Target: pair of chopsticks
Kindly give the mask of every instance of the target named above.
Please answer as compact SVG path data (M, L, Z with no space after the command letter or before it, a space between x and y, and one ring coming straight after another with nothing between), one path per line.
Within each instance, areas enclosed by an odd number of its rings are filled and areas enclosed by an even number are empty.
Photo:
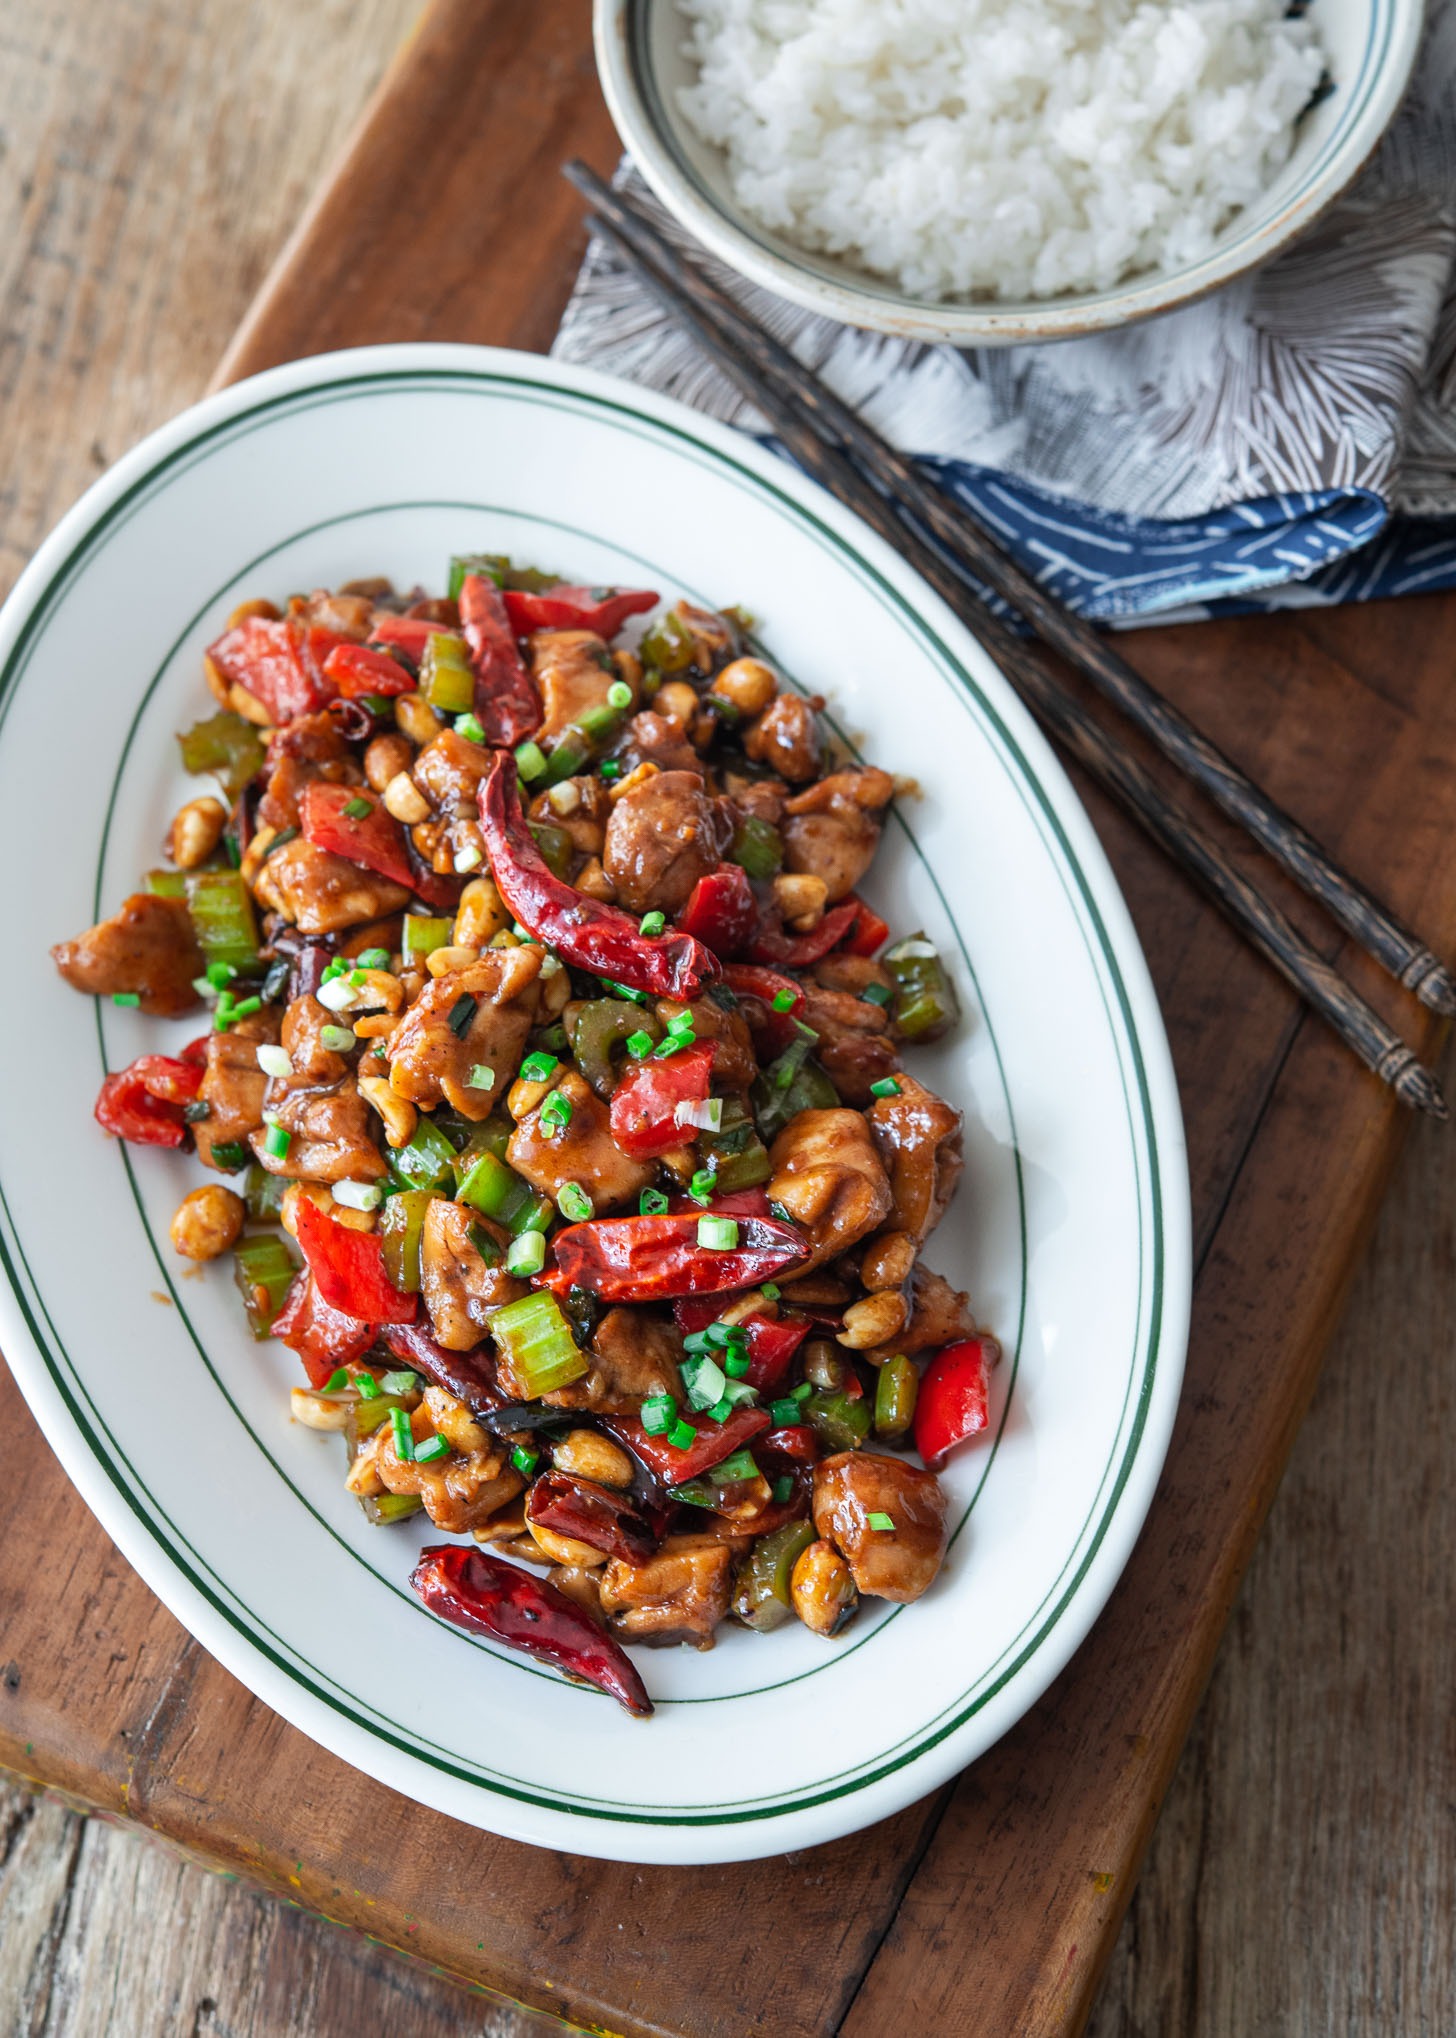
M1244 936L1402 1101L1445 1121L1449 1112L1439 1084L1410 1048L1231 861L1195 820L1065 688L1032 646L993 615L968 578L1001 596L1043 643L1066 659L1164 755L1230 816L1405 988L1442 1015L1456 1015L1456 980L1429 949L1185 717L1138 675L1091 625L1054 600L968 513L925 478L668 240L633 200L610 188L579 160L563 171L592 207L589 225L609 241L655 298L759 409L794 459L902 554L972 631L1050 733L1208 894Z

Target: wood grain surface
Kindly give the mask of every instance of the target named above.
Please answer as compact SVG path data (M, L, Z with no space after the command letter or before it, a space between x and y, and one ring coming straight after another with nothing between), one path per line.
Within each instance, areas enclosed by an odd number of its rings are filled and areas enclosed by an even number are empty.
M12 1478L0 1492L0 1757L321 1911L532 2002L620 2031L890 2033L911 2013L929 2033L1076 2031L1087 2013L1159 1802L1399 1141L1394 1107L1302 1018L1283 989L1092 801L1152 958L1185 1090L1202 1278L1189 1390L1163 1493L1109 1616L1034 1717L945 1796L853 1841L750 1871L638 1872L536 1853L463 1831L356 1777L247 1698L145 1593L71 1494L7 1381L1 1396ZM1424 1131L1179 1780L1093 2026L1097 2034L1450 2029L1450 1624L1435 1619L1452 1541L1443 1360L1452 1311L1450 1144ZM5 433L0 539L9 576L89 473L198 391L273 249L409 16L400 5L118 6L103 48L86 0L53 0L43 18L0 0ZM428 335L542 344L581 243L550 173L568 151L611 160L578 0L447 0L411 47L409 65L229 356L229 372L351 340ZM525 2030L358 1941L107 1829L12 1798L0 1843L0 2030L290 2032L358 2028ZM1456 705L1447 682L1450 605L1425 602L1138 636L1130 654L1447 952L1456 946ZM36 1522L65 1524L65 1563L31 1564ZM1435 1029L1352 964L1363 987L1429 1044Z

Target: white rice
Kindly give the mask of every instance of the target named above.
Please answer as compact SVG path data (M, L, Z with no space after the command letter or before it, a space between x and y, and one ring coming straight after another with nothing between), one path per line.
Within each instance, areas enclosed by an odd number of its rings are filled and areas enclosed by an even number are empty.
M1311 20L1284 18L1285 0L677 0L691 24L689 48L699 76L680 101L695 132L724 151L734 199L749 217L803 249L841 257L919 299L1034 298L1108 288L1135 272L1179 267L1205 254L1231 215L1264 192L1291 149L1295 122L1322 76L1324 57Z

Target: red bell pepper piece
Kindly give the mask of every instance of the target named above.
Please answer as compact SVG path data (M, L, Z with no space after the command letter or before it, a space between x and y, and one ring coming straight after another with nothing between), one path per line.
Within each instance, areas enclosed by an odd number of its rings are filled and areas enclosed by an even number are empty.
M588 1614L555 1587L484 1551L456 1544L425 1548L410 1581L428 1609L446 1621L549 1663L574 1680L594 1686L613 1697L633 1716L648 1717L654 1710L639 1675L621 1647L598 1627Z
M401 1292L389 1279L385 1267L382 1242L378 1235L356 1231L332 1218L308 1197L298 1198L295 1232L320 1296L331 1307L370 1325L411 1323L416 1317L419 1297Z
M725 965L724 982L747 1006L745 1017L763 1058L773 1059L791 1044L797 1033L796 1022L804 1001L803 987L793 978L771 969L753 964L734 962ZM773 1000L788 993L792 1001L781 1011L775 1009Z
M780 927L762 926L747 953L750 962L797 969L807 967L821 960L840 944L855 926L863 909L857 899L850 898L831 908L811 932L797 936L789 935Z
M417 617L399 616L388 612L376 611L371 623L370 644L388 646L401 651L412 667L418 669L427 641L433 634L450 634L448 626L440 622Z
M651 939L640 934L638 922L617 907L597 902L553 875L546 864L520 808L514 757L498 750L479 788L480 813L492 874L507 906L531 933L575 967L646 992L688 1002L720 974L718 960L699 943L673 929Z
M761 1442L760 1449L763 1455L783 1457L796 1463L812 1465L818 1461L819 1445L816 1433L809 1424L790 1424L773 1429Z
M103 1081L93 1113L105 1130L130 1143L180 1148L186 1140L185 1106L196 1098L202 1078L202 1066L188 1054L186 1059L147 1054Z
M610 1108L610 1131L619 1150L637 1159L657 1156L696 1138L697 1127L677 1122L677 1105L702 1103L707 1099L716 1044L705 1040L665 1058L645 1060L629 1070L613 1093Z
M568 628L590 630L610 640L629 616L651 610L659 600L657 592L559 584L538 593L505 589L502 598L512 629L519 638L539 629Z
M301 626L287 619L269 619L253 616L234 627L208 647L208 656L227 681L241 685L262 703L275 723L284 723L301 714L321 709L335 694L334 684L325 677L324 665L334 649L348 640L319 626Z
M938 1352L922 1376L914 1415L914 1442L929 1469L936 1470L952 1447L988 1426L987 1341L977 1337L946 1346Z
M747 1335L746 1352L750 1367L744 1378L762 1393L771 1395L786 1377L792 1357L813 1326L809 1318L754 1313L741 1321ZM686 1296L674 1300L673 1311L678 1328L688 1335L699 1332L718 1319L730 1298L725 1297Z
M852 895L853 901L859 908L859 916L850 932L840 945L844 953L866 958L874 956L887 938L890 931L889 924L860 900Z
M528 1490L525 1513L528 1521L630 1563L643 1563L657 1550L658 1536L627 1495L552 1468L536 1478Z
M323 676L343 698L354 699L368 695L393 696L414 690L415 678L399 660L385 651L352 642L337 644L324 662Z
M295 1278L272 1326L272 1333L300 1356L311 1386L320 1389L339 1366L358 1360L374 1341L374 1326L330 1305L321 1295L312 1273L305 1267Z
M314 779L304 787L298 802L303 835L311 844L414 890L417 883L416 872L410 861L403 829L377 798L362 790ZM368 806L368 815L355 817L344 810L357 802Z
M488 744L511 748L539 728L544 714L539 696L520 654L501 592L488 576L466 575L459 596L461 623L470 651L475 678L474 705Z
M768 1217L739 1217L739 1246L723 1251L698 1244L699 1216L710 1213L591 1220L566 1227L554 1240L555 1267L537 1280L564 1293L574 1286L584 1287L606 1302L650 1302L685 1295L715 1293L757 1285L807 1257L808 1243L797 1227Z
M737 864L726 864L698 881L676 920L681 931L699 941L723 958L741 954L753 941L760 924L760 910L746 872Z
M662 1436L649 1435L635 1416L603 1416L601 1425L619 1439L655 1476L669 1486L684 1484L712 1468L769 1427L770 1417L765 1409L739 1406L720 1424L707 1415L683 1417L696 1432L695 1442L681 1450Z

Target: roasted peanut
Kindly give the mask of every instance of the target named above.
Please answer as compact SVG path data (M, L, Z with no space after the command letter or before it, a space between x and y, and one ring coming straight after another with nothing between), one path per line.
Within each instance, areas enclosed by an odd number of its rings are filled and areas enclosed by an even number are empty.
M808 932L822 919L827 901L828 889L825 880L815 875L783 873L773 878L772 887L775 901L789 926L797 931Z
M406 769L400 769L383 787L383 804L392 817L409 826L416 826L430 819L431 805L415 784Z
M218 1184L208 1184L192 1190L178 1206L170 1225L170 1236L174 1249L183 1256L196 1261L207 1261L215 1258L234 1244L241 1233L246 1213L244 1202L235 1192Z
M414 1104L396 1093L382 1075L359 1075L358 1090L379 1115L384 1124L387 1143L395 1149L406 1146L414 1134L418 1123L418 1113Z
M902 1286L912 1274L917 1249L915 1239L906 1232L892 1232L873 1240L866 1249L861 1263L860 1274L861 1283L869 1293Z
M606 1627L606 1617L601 1604L600 1582L597 1571L583 1566L557 1566L552 1571L549 1582L554 1585L600 1625Z
M715 677L711 691L726 698L746 717L756 716L766 708L776 695L777 681L771 669L759 659L744 657L733 661Z
M909 1320L909 1305L903 1291L886 1289L853 1304L844 1313L844 1327L837 1337L838 1342L851 1349L865 1349L882 1344L898 1335Z
M625 649L616 649L612 655L618 676L634 690L634 701L641 684L643 669L641 659L635 652Z
M698 713L700 704L696 691L685 682L673 680L665 683L660 687L652 705L656 712L673 720L685 731L690 729Z
M346 1426L351 1404L348 1400L322 1394L306 1388L294 1387L290 1393L291 1414L294 1420L316 1431L335 1433L342 1432Z
M614 1442L594 1431L579 1428L570 1432L552 1446L553 1463L560 1471L610 1487L624 1489L633 1483L633 1464L628 1454Z
M354 1458L345 1477L345 1489L356 1497L377 1498L386 1490L378 1468L378 1455L389 1432L386 1426L375 1431L364 1443Z
M251 599L241 603L228 615L226 630L232 630L249 619L280 620L281 612L275 604L265 599Z
M507 909L493 880L488 877L479 877L471 880L463 889L456 912L454 939L460 945L477 949L485 947L496 933L513 925L513 917Z
M422 747L441 733L444 725L434 711L419 693L406 693L396 699L395 714L398 728L415 744Z
M163 852L182 870L194 869L203 863L216 848L227 822L227 810L221 801L211 796L203 796L188 802L176 813L166 838Z
M240 873L245 883L251 888L255 883L270 846L276 838L278 831L266 822L257 828L241 860Z
M615 902L616 892L599 859L594 857L585 865L575 881L576 888L588 896L607 903Z
M540 1550L554 1563L569 1567L594 1568L606 1564L607 1554L575 1539L563 1536L528 1520L527 1525L530 1535Z
M378 735L371 740L364 753L363 766L368 785L377 793L383 793L397 775L408 771L414 755L413 748L404 735L391 733Z
M280 1222L290 1236L297 1237L297 1222L296 1209L299 1198L305 1196L329 1216L346 1227L363 1232L373 1232L377 1222L376 1213L336 1203L327 1185L314 1182L292 1181L285 1190L280 1205Z
M828 1541L818 1540L808 1546L797 1559L791 1575L790 1590L794 1609L799 1618L812 1632L827 1637L832 1636L851 1619L858 1603L858 1595L849 1567L844 1558Z
M609 789L609 798L614 803L626 794L634 790L660 771L660 767L650 760L644 760L622 778L612 783Z
M476 947L459 944L443 947L433 951L426 957L426 969L431 977L437 978L466 968L478 960L479 951Z

